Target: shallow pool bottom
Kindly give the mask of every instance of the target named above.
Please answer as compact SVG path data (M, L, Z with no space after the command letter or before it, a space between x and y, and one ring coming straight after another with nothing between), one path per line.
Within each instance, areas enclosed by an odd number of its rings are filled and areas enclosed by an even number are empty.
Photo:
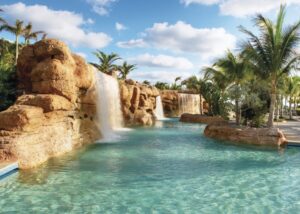
M0 213L13 212L38 213L203 213L298 213L300 209L300 150L296 148L291 148L283 152L275 150L252 147L240 147L227 144L205 138L202 134L204 126L196 124L185 124L173 120L160 122L154 128L139 128L130 132L123 132L119 141L115 143L103 143L90 146L61 158L52 159L41 167L32 170L19 172L0 182Z

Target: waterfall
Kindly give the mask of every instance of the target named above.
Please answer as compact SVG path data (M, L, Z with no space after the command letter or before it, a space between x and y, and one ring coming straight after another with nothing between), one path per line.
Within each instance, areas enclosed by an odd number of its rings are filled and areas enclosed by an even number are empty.
M164 120L165 118L163 108L162 99L161 101L161 96L157 96L156 99L156 107L154 113L158 121L159 120Z
M195 94L186 94L180 93L178 94L179 104L179 116L183 114L184 113L196 114L200 114L200 96Z
M96 93L97 115L98 126L100 130L104 141L109 141L114 140L118 135L114 132L123 128L123 115L121 109L121 105L119 85L118 81L113 77L100 72L95 69L95 81L96 79L95 85Z

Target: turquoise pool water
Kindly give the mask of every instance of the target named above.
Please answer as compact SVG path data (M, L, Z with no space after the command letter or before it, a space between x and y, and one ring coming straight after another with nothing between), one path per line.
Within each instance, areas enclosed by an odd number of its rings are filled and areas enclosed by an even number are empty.
M276 150L266 150L250 147L239 147L222 143L205 138L202 134L204 126L200 125L184 124L174 121L159 122L154 128L139 128L130 132L124 132L119 142L93 145L81 150L60 158L53 159L37 169L17 173L0 181L0 213L122 213L257 213L300 213L300 149L292 148L280 153Z

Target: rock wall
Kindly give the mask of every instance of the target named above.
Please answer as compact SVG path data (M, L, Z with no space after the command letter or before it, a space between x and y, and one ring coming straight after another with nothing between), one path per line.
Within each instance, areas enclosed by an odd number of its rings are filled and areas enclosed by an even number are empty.
M155 123L155 118L154 111L156 107L156 97L159 96L159 92L157 88L147 85L138 83L132 80L126 80L120 82L120 88L122 108L124 118L126 125L151 125Z
M281 147L286 145L287 141L283 133L277 128L258 128L242 127L238 127L234 125L227 124L226 121L222 123L214 123L207 125L204 132L205 136L216 139L229 141L240 144L257 145L264 146Z
M19 80L19 89L23 95L19 97L15 104L5 111L0 113L0 160L18 159L20 168L30 168L42 163L51 157L63 154L80 145L93 142L98 138L100 138L100 134L96 126L95 119L96 107L94 101L94 93L92 89L94 81L94 76L93 69L79 56L72 54L65 44L57 40L47 39L25 47L21 50L17 66L17 72Z
M162 100L164 112L165 116L170 117L178 117L179 115L179 104L178 91L172 90L163 90L159 92Z

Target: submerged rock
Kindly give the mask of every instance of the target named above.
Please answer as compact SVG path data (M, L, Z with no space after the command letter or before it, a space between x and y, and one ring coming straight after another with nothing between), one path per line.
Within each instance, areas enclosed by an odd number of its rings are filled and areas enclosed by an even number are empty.
M197 114L190 114L186 113L181 115L180 120L181 122L198 123L202 123L209 124L213 122L221 122L225 121L222 117L218 116L208 116Z
M221 140L231 141L236 143L252 145L270 146L277 147L281 147L286 145L287 141L283 133L277 128L258 128L244 127L240 127L222 122L224 123L212 123L207 126L204 131L205 136L216 139Z

